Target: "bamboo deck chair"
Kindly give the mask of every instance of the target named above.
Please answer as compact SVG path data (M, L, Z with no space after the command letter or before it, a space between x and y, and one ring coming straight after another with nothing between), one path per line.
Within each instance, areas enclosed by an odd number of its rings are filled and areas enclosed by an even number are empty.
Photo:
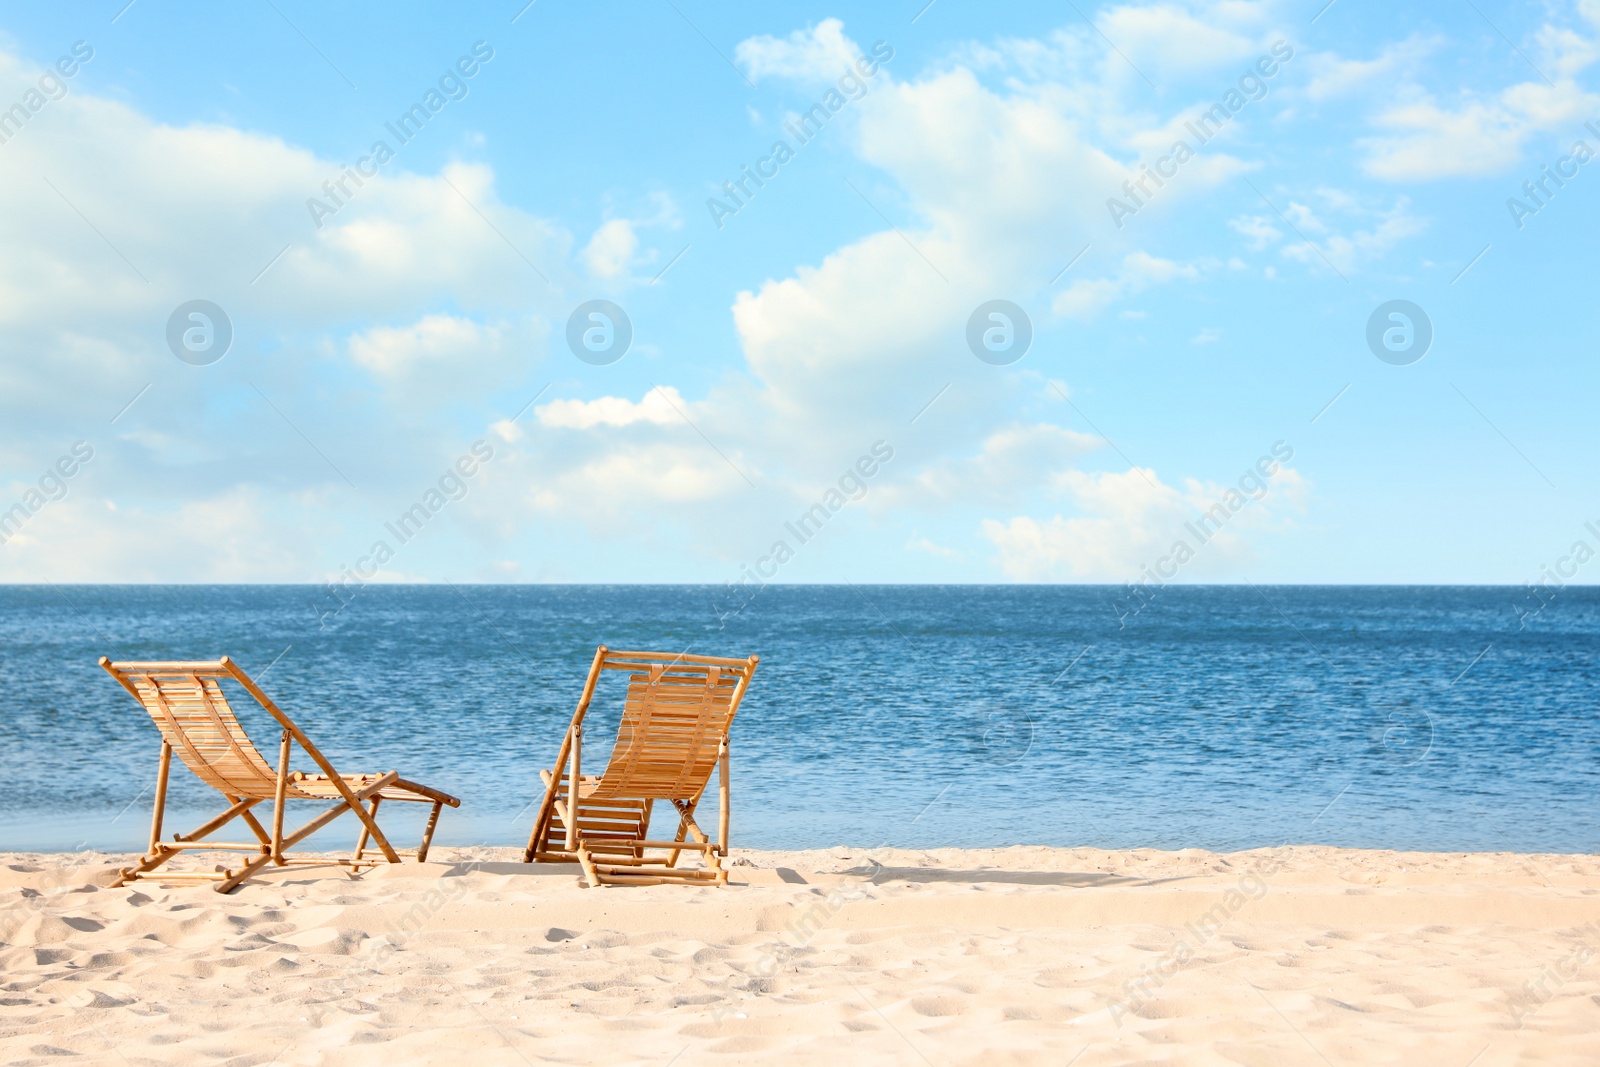
M729 823L729 729L760 658L737 659L654 652L615 651L599 646L573 719L561 743L553 770L540 772L546 790L523 858L527 862L579 862L589 885L678 883L726 885ZM628 671L627 691L618 734L608 765L599 777L581 774L583 723L602 671ZM717 841L710 841L693 817L715 767L719 772L719 829ZM673 841L648 839L653 804L659 800L671 802L680 821ZM701 853L704 868L679 868L676 862L683 851ZM575 814L570 786L578 782Z
M137 866L121 870L118 886L142 879L176 883L214 881L216 892L228 892L269 862L281 866L330 862L286 859L287 850L349 810L363 823L352 859L334 861L350 867L377 866L379 859L363 859L370 838L385 862L400 863L400 856L378 827L376 816L381 800L424 802L434 805L415 859L425 861L442 805L459 807L459 799L399 777L399 773L341 775L281 709L226 655L213 662L98 662L150 713L162 736L149 850ZM222 793L231 806L197 829L163 843L161 836L171 757L174 751L196 776ZM278 766L275 772L253 745L229 705L220 683L226 678L238 682L282 727ZM187 849L259 853L237 870L151 873ZM335 801L331 807L291 834L284 831L285 802L291 800ZM256 840L247 843L202 841L235 818L242 819ZM311 775L289 769L291 746L296 742L323 773ZM264 828L250 809L270 798L274 803L271 831Z

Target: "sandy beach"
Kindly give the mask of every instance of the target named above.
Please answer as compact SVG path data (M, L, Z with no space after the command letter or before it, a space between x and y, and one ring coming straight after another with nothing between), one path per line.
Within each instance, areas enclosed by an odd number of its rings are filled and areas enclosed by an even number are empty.
M582 889L572 867L513 864L511 849L438 849L429 864L381 867L357 878L330 866L277 870L226 897L197 886L106 888L123 856L6 854L0 864L0 1060L9 1063L441 1064L771 1062L1178 1064L1412 1063L1486 1067L1512 1063L1591 1064L1600 1059L1600 865L1594 856L1400 853L1292 846L1230 854L1082 849L735 851L735 884L724 890L670 886Z

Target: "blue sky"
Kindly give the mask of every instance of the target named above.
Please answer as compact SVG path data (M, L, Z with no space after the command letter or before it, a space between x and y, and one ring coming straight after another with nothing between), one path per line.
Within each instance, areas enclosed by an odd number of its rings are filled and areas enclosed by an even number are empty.
M0 38L0 153L0 581L323 581L356 571L372 581L733 581L751 567L772 581L1165 581L1525 583L1566 557L1570 580L1593 581L1600 565L1572 560L1576 540L1598 548L1593 271L1600 156L1600 3L1381 5L1368 0L1048 5L535 4L353 5L333 13L297 0L231 6L138 2L11 9ZM997 299L1020 308L1033 333L1027 352L979 359L967 341L973 312ZM623 308L633 337L620 359L577 357L568 320L592 300ZM1433 336L1426 353L1374 354L1368 320L1393 300L1421 309ZM220 307L233 338L219 359L206 320L177 316L202 351L178 358L168 323L191 300ZM723 187L759 165L771 176L734 202ZM427 121L404 143L388 128L416 104ZM1418 323L1382 316L1398 345ZM819 130L802 142L791 129L808 110Z

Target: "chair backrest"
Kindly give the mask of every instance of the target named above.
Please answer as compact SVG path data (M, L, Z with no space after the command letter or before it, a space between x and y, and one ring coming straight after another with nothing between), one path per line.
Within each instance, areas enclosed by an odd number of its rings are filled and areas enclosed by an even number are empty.
M204 782L233 797L271 798L275 795L276 771L255 748L236 717L219 682L225 678L240 680L223 660L198 662L110 662L102 658L101 665L126 688L148 712L168 744L190 770ZM310 796L289 785L288 795Z
M706 785L759 658L736 659L655 652L605 651L598 659L596 670L616 670L629 672L627 692L617 738L608 765L591 797L620 797L688 800L698 796Z

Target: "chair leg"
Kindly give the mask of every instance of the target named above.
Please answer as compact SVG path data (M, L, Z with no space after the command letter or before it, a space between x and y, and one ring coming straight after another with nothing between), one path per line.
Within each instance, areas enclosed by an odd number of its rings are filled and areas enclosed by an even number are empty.
M137 880L138 876L154 870L178 855L182 849L157 844L155 849L141 859L140 863L135 867L122 869L117 880L111 884L113 888L125 886Z
M687 823L680 817L680 824L674 839L676 841L684 841L687 831ZM673 850L666 864L670 868L675 866L681 854L678 850ZM640 849L636 851L642 857L644 850Z
M567 805L573 816L566 824L566 848L570 851L576 848L579 840L577 819L580 807L581 793L580 763L582 743L582 727L573 728L570 752L570 768L568 779Z
M719 852L723 857L728 856L731 806L730 771L730 749L728 739L725 735L720 743L719 762L719 827L718 840Z
M653 811L654 798L643 801L643 809L641 817L641 837L647 839ZM640 859L644 858L645 850L641 847L636 846L634 850L634 857Z
M177 851L162 848L160 840L164 816L164 809L169 777L171 745L163 738L158 765L158 778L154 800L151 828L147 852L137 867L122 870L112 887L121 887L133 880L135 875L152 870L169 860Z
M292 736L287 728L281 732L280 758L275 787L275 796L271 842L271 855L275 864L279 866L286 865L282 850L283 827L286 803L286 793Z
M426 826L422 840L417 852L417 862L421 863L426 862L427 856L442 806L442 802L435 802Z
M395 863L401 862L399 858L388 841L386 836L373 818L360 803L359 796L356 803L349 807L370 831L373 840L381 851L388 862Z
M245 821L247 825L265 848L270 851L271 845L271 839L266 830L252 812L245 809L241 814L241 818Z
M229 822L235 818L248 818L250 808L261 803L261 798L243 798L224 793L224 798L230 801L231 807L191 832L174 834L172 839L176 842L190 842L202 839ZM264 847L270 848L270 841L262 834L257 834L258 839Z
M174 834L175 844L154 842L150 850L135 867L122 869L112 887L121 887L138 880L140 876L155 870L177 856L192 843L201 840L237 817L250 818L249 807L260 802L259 798L250 799L227 797L232 802L230 808L195 830L185 834ZM270 847L264 840L261 849L263 857L270 859ZM153 831L159 834L159 825L153 825Z
M543 850L547 829L554 815L553 807L557 793L557 776L552 776L550 772L541 768L539 773L542 783L545 787L545 795L533 824L524 854L524 862L535 862L536 855Z
M148 853L154 854L160 841L164 815L164 810L169 778L170 762L172 750L169 742L163 738L161 746L158 768L158 779L154 803Z
M274 859L270 852L257 857L238 870L233 872L227 877L214 886L214 891L220 893L227 893L236 887L252 874Z
M589 887L597 887L602 884L602 880L594 862L582 840L580 838L576 850L579 860L586 877Z
M354 861L359 862L369 839L370 831L368 824L363 821L353 857ZM375 819L381 798L375 796L371 802L370 813Z

